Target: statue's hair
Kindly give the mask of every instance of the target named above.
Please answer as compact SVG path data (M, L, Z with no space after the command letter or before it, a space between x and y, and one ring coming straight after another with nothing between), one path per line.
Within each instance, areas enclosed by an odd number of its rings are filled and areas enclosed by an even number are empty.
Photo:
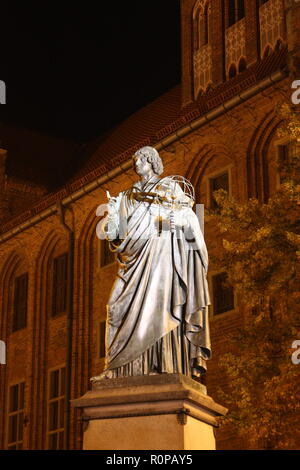
M134 157L137 156L144 156L146 157L148 162L151 163L153 170L156 175L158 175L162 174L163 170L163 164L158 152L154 147L148 146L147 146L140 148L136 153L135 151Z

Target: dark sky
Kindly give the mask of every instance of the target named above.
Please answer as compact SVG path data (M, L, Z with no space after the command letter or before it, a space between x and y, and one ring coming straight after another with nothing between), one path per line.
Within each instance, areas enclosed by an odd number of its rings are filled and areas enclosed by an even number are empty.
M44 1L35 2L1 2L1 17L0 38L1 42L0 79L7 83L7 104L0 106L0 121L13 123L45 132L57 137L64 137L83 142L91 139L117 124L127 116L180 82L180 55L179 0L150 0L62 2Z

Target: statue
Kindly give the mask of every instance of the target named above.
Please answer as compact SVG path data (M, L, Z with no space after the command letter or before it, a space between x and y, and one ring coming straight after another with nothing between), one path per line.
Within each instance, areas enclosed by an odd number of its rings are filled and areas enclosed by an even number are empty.
M143 147L134 154L133 159L135 170L141 179L129 189L122 192L116 197L109 197L108 208L108 217L102 225L101 231L110 242L111 249L117 252L119 268L107 307L106 338L106 364L104 372L91 380L129 376L169 373L181 373L197 379L206 371L206 361L211 357L208 315L209 295L206 277L208 262L206 247L197 216L192 209L194 202L194 193L192 185L183 177L173 176L163 178L159 177L163 171L163 165L157 150L151 147Z

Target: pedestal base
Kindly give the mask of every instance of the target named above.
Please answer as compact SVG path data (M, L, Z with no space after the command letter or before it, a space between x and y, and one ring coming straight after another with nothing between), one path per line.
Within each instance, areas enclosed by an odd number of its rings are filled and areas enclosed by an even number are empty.
M82 408L83 412L82 419L84 423L84 439L83 448L87 450L209 450L215 449L215 441L213 428L217 426L217 417L226 414L227 410L206 394L206 388L201 384L181 374L162 374L156 375L108 379L93 383L92 390L88 392L82 397L72 401L72 406Z

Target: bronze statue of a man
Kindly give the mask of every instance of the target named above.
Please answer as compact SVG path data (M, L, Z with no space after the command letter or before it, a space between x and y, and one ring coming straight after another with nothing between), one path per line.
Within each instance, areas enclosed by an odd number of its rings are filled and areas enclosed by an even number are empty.
M206 247L197 216L192 210L193 200L193 189L190 183L182 177L160 177L164 167L156 149L144 146L133 155L135 171L141 179L129 189L122 192L116 197L109 199L108 217L103 227L103 231L113 250L117 252L119 268L107 307L106 340L106 366L103 374L91 380L148 374L173 373L180 373L193 377L198 377L206 371L206 361L211 357L208 315L209 295L206 277L208 262Z

